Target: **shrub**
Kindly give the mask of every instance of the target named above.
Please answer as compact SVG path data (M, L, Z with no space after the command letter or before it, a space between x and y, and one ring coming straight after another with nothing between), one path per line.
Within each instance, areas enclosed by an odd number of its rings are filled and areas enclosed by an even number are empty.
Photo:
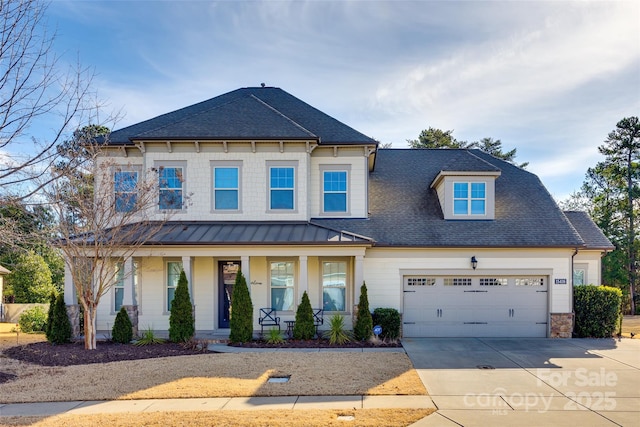
M382 328L382 333L380 334L380 338L385 339L397 339L400 335L400 326L401 322L399 313L396 309L390 308L375 308L373 315L373 321L376 325L380 325Z
M130 342L133 338L133 326L125 307L121 307L121 308L117 314L115 320L112 330L112 341L119 343L125 344Z
M230 331L229 340L234 343L250 342L253 337L253 306L244 275L243 275L240 269L236 276L232 296L232 300L230 324Z
M164 343L165 341L164 339L156 337L150 325L147 330L143 334L133 345L142 346L160 344Z
M51 335L52 328L54 321L54 309L56 302L57 297L55 292L51 292L49 303L49 309L47 315L47 321L45 329L45 334L47 341L52 342Z
M40 332L44 332L46 327L47 318L47 314L41 306L35 306L23 312L20 317L18 323L21 331L25 333Z
M344 329L344 318L339 315L333 315L330 319L329 324L331 328L323 333L323 336L329 340L330 344L336 344L341 345L347 342L351 341L351 336L350 332Z
M193 308L190 297L188 287L188 283L184 269L180 274L173 301L171 303L169 323L169 340L175 342L185 342L192 338L195 332L193 313Z
M356 322L354 326L354 335L356 340L360 341L364 341L370 338L372 334L373 322L369 307L367 289L366 285L364 282L361 289L356 318Z
M52 343L59 344L70 342L72 334L72 327L68 315L66 305L64 301L64 295L61 293L56 296L54 307L50 308L51 324L47 326L48 333L47 340ZM51 309L54 313L51 315Z
M266 339L267 344L280 344L284 342L284 339L280 330L275 328L271 328L268 332Z
M293 335L294 339L301 339L306 340L311 339L315 336L316 330L314 323L313 312L306 290L303 294L301 302L296 311L295 323L293 331Z
M575 327L574 334L579 337L591 337L600 338L611 337L614 333L619 320L622 298L622 293L620 289L606 286L583 285L574 287L574 299Z

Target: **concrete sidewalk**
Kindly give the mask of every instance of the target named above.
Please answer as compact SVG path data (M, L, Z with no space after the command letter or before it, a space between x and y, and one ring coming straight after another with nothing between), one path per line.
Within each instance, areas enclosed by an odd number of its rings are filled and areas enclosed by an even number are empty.
M295 396L261 397L211 398L163 399L101 401L42 402L34 403L0 404L0 416L50 416L66 414L80 415L95 414L182 411L251 410L299 410L322 409L372 409L415 408L435 409L435 405L429 396L423 395L414 396Z

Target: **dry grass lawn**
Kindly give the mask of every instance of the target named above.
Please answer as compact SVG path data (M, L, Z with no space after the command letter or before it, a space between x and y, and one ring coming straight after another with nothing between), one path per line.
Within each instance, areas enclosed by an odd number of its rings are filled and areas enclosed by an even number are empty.
M622 336L624 337L631 338L631 331L636 335L635 339L640 339L640 314L635 316L624 316L622 324Z

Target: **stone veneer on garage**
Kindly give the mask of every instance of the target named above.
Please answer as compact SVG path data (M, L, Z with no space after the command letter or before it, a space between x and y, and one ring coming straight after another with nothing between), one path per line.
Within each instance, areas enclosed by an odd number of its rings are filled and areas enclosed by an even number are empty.
M551 325L550 332L550 338L571 338L573 330L574 313L551 313L550 316Z

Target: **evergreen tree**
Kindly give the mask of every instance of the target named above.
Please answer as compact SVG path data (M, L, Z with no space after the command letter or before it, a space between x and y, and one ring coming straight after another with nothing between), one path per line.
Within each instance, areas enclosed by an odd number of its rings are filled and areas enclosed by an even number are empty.
M306 290L303 294L301 302L297 309L296 314L295 323L293 331L293 337L296 339L312 339L316 332L314 323L313 312Z
M112 341L119 343L126 344L132 341L133 337L133 326L125 307L121 307L121 308L116 316L114 324L112 330Z
M358 311L356 317L356 323L354 327L354 333L356 340L361 341L367 340L372 336L373 323L372 316L369 310L368 294L366 285L363 281L360 291L360 296L358 306Z
M230 333L229 338L231 342L238 343L248 342L252 340L253 336L253 307L245 277L239 269L236 278L232 295L232 300L230 324Z
M188 288L188 281L184 269L180 275L173 300L171 304L169 324L169 340L175 342L185 342L192 338L195 332L193 313L193 309Z
M59 293L56 298L54 307L53 308L53 316L52 323L50 327L50 331L47 338L51 343L58 344L66 343L71 341L72 329L68 315L63 293Z
M47 318L47 323L45 329L45 335L47 340L51 343L51 333L54 320L55 307L57 298L55 292L51 292L49 304L49 308Z

